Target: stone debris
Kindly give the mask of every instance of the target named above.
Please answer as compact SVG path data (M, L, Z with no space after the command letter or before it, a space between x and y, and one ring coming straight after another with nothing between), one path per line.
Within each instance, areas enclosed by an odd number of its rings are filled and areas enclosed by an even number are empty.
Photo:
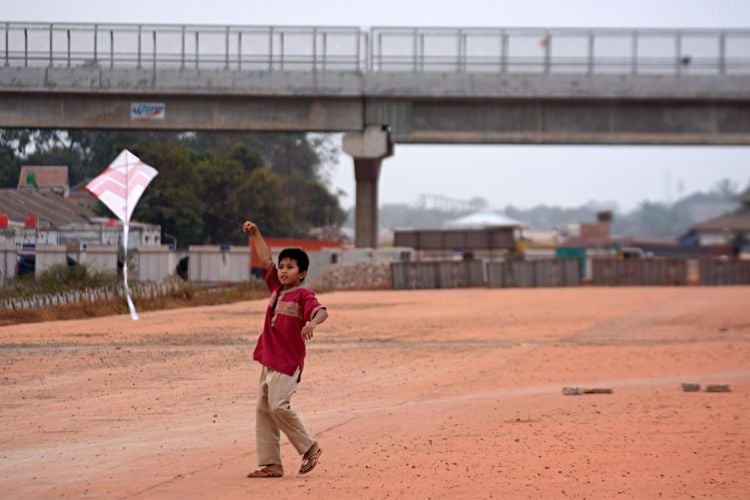
M614 391L610 388L587 388L576 386L567 386L562 389L562 395L572 395L595 394L610 394Z
M331 289L338 290L357 290L392 289L392 282L390 261L374 260L336 265L327 269L314 279L311 286L319 290Z
M23 298L11 298L0 301L0 310L35 309L40 309L62 305L86 303L94 303L104 299L110 299L123 296L124 292L122 286L111 288L101 288L69 291L52 294L39 294ZM139 283L131 285L131 294L134 299L143 298L154 298L162 296L168 296L179 290L181 284L177 281L172 282L150 283Z
M706 392L731 392L730 386L727 384L710 384L706 386Z
M683 392L696 392L700 391L701 386L697 383L683 383L681 384Z

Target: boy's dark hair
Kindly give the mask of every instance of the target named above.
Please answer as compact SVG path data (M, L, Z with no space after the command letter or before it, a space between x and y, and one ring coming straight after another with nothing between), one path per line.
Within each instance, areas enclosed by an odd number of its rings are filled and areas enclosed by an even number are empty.
M286 258L296 261L300 272L304 272L308 270L309 266L309 258L306 252L300 248L286 248L281 251L278 258L279 263L280 261Z

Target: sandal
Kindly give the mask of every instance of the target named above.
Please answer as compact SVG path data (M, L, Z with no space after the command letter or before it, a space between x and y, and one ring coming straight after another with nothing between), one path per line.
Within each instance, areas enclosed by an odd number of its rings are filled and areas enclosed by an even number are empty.
M262 467L262 468L252 472L247 475L248 478L275 478L282 477L284 473L273 469L267 466Z
M308 457L303 457L302 463L299 470L299 474L304 474L308 473L313 470L318 463L320 456L322 453L322 448L318 447L318 449Z

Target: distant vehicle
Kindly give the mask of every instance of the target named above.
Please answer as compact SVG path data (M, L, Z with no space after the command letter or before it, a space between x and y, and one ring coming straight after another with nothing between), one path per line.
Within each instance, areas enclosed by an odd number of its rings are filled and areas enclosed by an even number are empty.
M651 256L646 252L643 249L636 247L624 247L620 249L618 254L620 258L627 259L643 259Z
M181 258L178 262L175 271L183 280L187 281L189 276L189 255Z
M20 277L31 274L32 276L35 272L36 256L35 254L19 254L16 267L16 276ZM66 256L66 260L68 268L72 268L78 266L79 264L76 260L69 256Z
M34 274L35 270L35 255L31 254L21 254L18 258L16 268L16 276L21 277L30 274Z

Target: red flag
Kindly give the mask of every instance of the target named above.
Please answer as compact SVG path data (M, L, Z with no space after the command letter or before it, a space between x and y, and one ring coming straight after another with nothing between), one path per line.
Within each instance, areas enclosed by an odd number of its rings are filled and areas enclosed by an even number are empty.
M37 215L32 213L29 213L25 218L24 223L24 227L27 228L36 228L37 226Z

